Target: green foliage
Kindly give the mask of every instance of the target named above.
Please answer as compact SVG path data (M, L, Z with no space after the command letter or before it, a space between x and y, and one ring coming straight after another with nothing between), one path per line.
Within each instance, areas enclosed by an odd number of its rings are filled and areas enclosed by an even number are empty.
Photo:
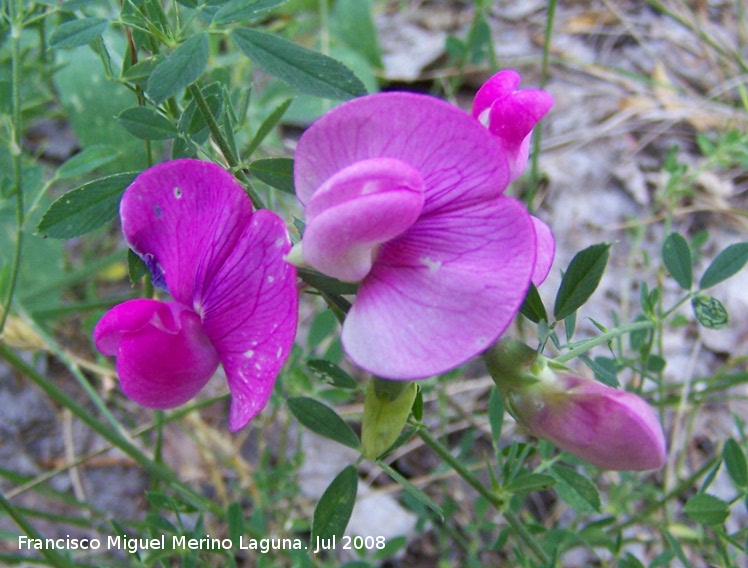
M664 240L662 251L663 262L677 283L685 290L690 290L692 285L692 257L690 248L686 240L679 233L672 233Z
M358 437L343 419L331 408L315 400L307 397L293 397L286 401L290 410L299 422L311 431L357 450L361 446Z
M237 28L232 32L231 37L241 51L267 72L278 77L303 93L320 97L334 99L347 99L366 94L366 89L359 79L343 65L335 60L297 45L277 36L256 30L244 28Z
M52 204L42 218L37 227L37 232L47 237L60 238L70 238L87 233L114 219L118 211L120 198L126 187L134 180L136 173L130 172L116 174L87 183L65 194Z
M348 524L356 499L358 480L358 474L356 468L352 466L346 466L335 478L325 491L315 507L312 525L312 542L316 543L318 538L330 541L334 538L340 538Z
M608 260L610 244L601 243L587 248L576 254L565 271L561 284L557 293L554 308L554 316L559 320L566 318L584 304L594 292L601 280Z

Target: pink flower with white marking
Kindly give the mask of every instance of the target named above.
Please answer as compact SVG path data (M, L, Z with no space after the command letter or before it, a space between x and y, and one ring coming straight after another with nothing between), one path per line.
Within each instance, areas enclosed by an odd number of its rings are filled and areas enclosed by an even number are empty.
M295 181L297 196L306 209L306 225L301 248L302 260L318 271L344 281L360 282L356 298L343 324L342 341L346 353L360 367L380 377L404 380L428 377L456 367L488 348L503 332L518 312L532 278L542 281L551 265L554 240L549 230L540 235L535 222L519 202L502 194L511 178L513 158L495 136L465 112L441 100L413 93L381 93L352 100L330 111L303 133L296 150Z
M162 409L178 406L193 398L211 378L220 363L224 367L231 395L229 426L233 432L243 427L267 405L277 375L294 345L297 317L296 270L283 259L291 248L285 225L279 217L267 210L254 211L249 198L228 172L213 164L196 160L176 160L147 169L125 190L120 207L123 232L130 247L144 260L152 272L154 285L167 289L174 301L138 299L125 302L108 311L93 330L96 347L104 354L117 356L116 367L125 394L144 407Z

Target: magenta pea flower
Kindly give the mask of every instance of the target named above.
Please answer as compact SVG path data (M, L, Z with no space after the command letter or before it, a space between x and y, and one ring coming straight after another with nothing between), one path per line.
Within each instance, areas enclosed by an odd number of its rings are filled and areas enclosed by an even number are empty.
M666 444L662 427L652 407L636 394L611 387L590 379L573 375L564 371L557 374L551 369L547 360L529 347L512 339L502 339L484 355L487 367L513 416L536 437L548 440L567 452L603 469L639 471L662 468L666 459Z
M509 400L516 417L535 436L546 439L579 458L603 469L637 471L663 468L666 458L664 433L654 410L636 394L607 386L594 380L572 375L561 375L553 385L544 385L523 392L517 391L510 395Z
M361 368L381 377L401 380L418 379L448 371L488 348L500 336L518 312L532 278L540 282L548 272L553 253L553 236L535 223L521 203L502 194L510 181L513 158L497 138L468 114L444 101L413 93L382 93L354 99L328 112L304 133L297 146L295 160L295 184L298 198L305 207L306 226L300 253L304 263L327 275L344 281L360 282L356 298L343 324L341 340L348 357Z
M525 168L528 159L530 138L532 130L553 105L553 97L543 90L516 90L521 81L520 75L512 70L503 70L491 77L478 91L474 99L472 114L495 135L502 145L508 157L511 182L519 177Z
M231 394L229 429L238 431L266 406L277 375L290 352L296 332L297 304L296 270L283 259L291 248L285 225L278 216L267 210L254 211L249 198L229 173L215 164L188 159L164 163L144 171L125 191L120 206L123 233L130 247L145 261L152 273L154 285L168 290L174 300L130 299L108 311L94 328L95 345L103 354L115 356L118 375L125 394L144 407L162 409L175 407L193 398L211 378L220 363L224 369Z

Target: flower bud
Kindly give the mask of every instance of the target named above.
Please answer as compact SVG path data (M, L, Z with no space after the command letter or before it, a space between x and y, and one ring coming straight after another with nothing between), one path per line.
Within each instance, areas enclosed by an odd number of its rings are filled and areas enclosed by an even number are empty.
M538 355L526 369L538 379L534 382L524 380L518 381L510 376L507 382L502 375L491 372L504 363L490 362L491 358L500 358L507 350L493 348L486 355L490 371L510 410L517 420L535 436L552 442L562 449L602 469L639 471L662 468L666 458L665 440L661 425L653 409L638 395L607 386L594 380L568 374L558 376L549 369L543 357Z

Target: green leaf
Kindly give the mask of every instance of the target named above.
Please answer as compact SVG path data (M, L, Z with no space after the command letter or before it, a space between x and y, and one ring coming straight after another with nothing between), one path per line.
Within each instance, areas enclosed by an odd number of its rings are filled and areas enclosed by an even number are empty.
M117 118L118 122L129 132L136 137L142 140L163 140L173 138L178 134L177 127L166 118L151 108L138 106L123 110Z
M50 48L71 48L86 45L101 35L109 23L107 19L92 17L68 21L63 23L52 32L49 39Z
M354 449L360 449L360 443L357 436L346 422L333 410L327 406L313 399L305 397L292 397L287 400L288 407L297 420L308 429L320 435L338 442Z
M281 119L292 102L294 98L288 98L272 111L260 126L245 152L245 156L250 156L259 146L265 138Z
M595 379L602 383L617 389L620 385L616 375L618 371L618 365L614 359L603 357L596 357L594 360L584 355L580 355L580 359L595 373Z
M745 490L748 486L748 465L746 460L746 456L738 442L730 437L725 443L723 448L722 455L724 461L729 475L736 487Z
M556 465L551 468L550 473L556 478L557 482L555 489L561 499L578 512L587 513L600 512L601 506L600 496L596 487L588 478L567 467Z
M221 25L242 22L248 22L287 2L289 0L230 0L215 13L212 20L212 25Z
M608 260L610 245L605 242L588 247L574 256L563 276L556 298L554 306L554 314L557 320L565 319L585 303L594 292L602 277Z
M546 309L536 287L532 282L530 285L523 303L520 309L520 313L534 323L538 323L542 320L548 320Z
M146 92L156 104L160 104L170 97L178 94L200 77L206 67L209 56L209 40L207 34L202 33L189 38L156 66L148 80Z
M729 278L741 270L748 260L748 242L741 242L729 246L720 253L712 262L706 270L701 279L698 287L702 290L709 288Z
M84 149L83 151L73 156L60 166L56 173L57 179L64 179L78 176L89 173L102 166L112 161L118 157L118 151L114 148L102 145L95 145Z
M53 203L41 219L36 229L38 233L46 237L59 238L70 238L82 235L102 225L116 217L121 196L126 187L133 181L138 172L125 172L96 180L83 185L64 194Z
M242 504L236 500L229 505L226 515L227 519L228 535L235 547L239 546L241 537L244 533L244 518Z
M303 93L325 98L344 100L367 94L364 85L346 66L334 59L310 50L277 36L247 28L237 28L230 33L233 40L242 52L264 70L297 88Z
M355 504L358 481L358 474L355 466L349 465L338 474L325 491L314 509L311 532L311 539L314 544L319 539L330 539L342 536L347 526Z
M684 511L694 520L702 524L711 525L721 524L726 520L729 515L729 504L722 500L712 495L704 493L698 493L689 499L684 507Z
M318 378L338 388L353 390L358 389L358 384L355 379L333 362L323 359L313 359L306 362L307 368Z
M294 180L293 176L294 160L290 158L266 158L253 161L249 165L249 172L255 177L261 181L275 188L295 196Z
M691 301L697 320L704 326L709 329L721 329L727 326L729 322L729 315L723 304L717 299L711 296L704 294L697 294Z
M132 249L128 249L127 256L128 270L128 274L131 284L134 285L150 272L146 264Z
M331 26L335 38L342 41L350 48L358 52L374 67L383 68L381 53L376 26L372 17L372 4L370 0L336 0L331 15Z
M688 243L679 233L673 232L665 239L662 249L662 256L664 264L677 283L685 290L690 290L692 283L692 255L690 247Z
M529 473L529 474L517 476L512 480L506 488L506 490L516 494L525 494L533 492L545 490L556 485L556 480L553 476L544 474Z

